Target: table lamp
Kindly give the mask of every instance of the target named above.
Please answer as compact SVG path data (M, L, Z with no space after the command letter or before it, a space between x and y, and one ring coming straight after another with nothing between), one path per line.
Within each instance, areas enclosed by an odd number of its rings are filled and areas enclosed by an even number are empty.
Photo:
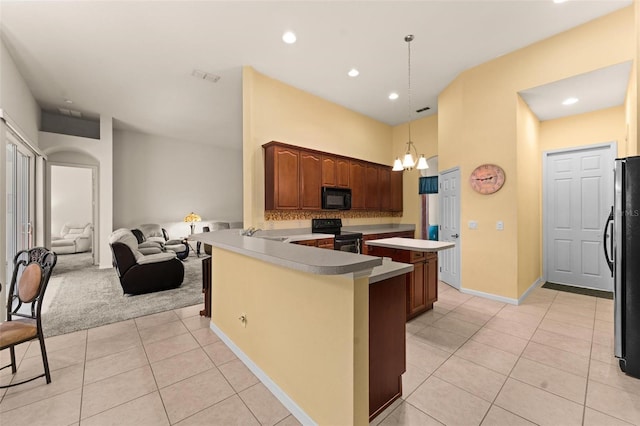
M195 226L195 222L197 222L201 221L201 217L193 212L190 213L184 218L184 222L190 223L191 232L192 236L194 234Z

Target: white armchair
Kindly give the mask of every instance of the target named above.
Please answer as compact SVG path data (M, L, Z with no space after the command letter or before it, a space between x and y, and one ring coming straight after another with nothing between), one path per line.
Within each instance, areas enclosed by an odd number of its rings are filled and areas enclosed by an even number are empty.
M92 227L91 223L78 224L66 223L62 228L59 236L52 236L51 249L57 254L79 253L88 251L91 249Z

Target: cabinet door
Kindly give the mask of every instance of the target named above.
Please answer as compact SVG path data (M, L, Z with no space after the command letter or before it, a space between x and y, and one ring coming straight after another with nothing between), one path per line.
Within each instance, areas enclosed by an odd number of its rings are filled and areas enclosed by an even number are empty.
M271 146L267 148L265 166L265 210L284 209L299 209L299 190L298 186L299 176L299 151L290 148L278 146Z
M339 187L350 188L350 160L342 158L336 158L336 186Z
M407 283L407 289L409 296L407 300L407 319L412 318L427 309L426 267L426 263L424 260L413 264L414 270L412 273L408 274Z
M326 186L333 187L337 186L336 175L336 159L334 156L330 156L322 155L322 186Z
M380 190L378 186L378 176L379 166L372 164L367 164L365 167L365 188L366 192L365 199L365 207L367 210L371 210L375 211L380 210L381 199L381 195Z
M396 172L392 171L391 174L391 211L398 212L403 212L403 172L399 171Z
M300 207L302 209L306 209L321 210L321 191L322 171L321 156L318 154L304 151L300 151L300 158Z
M314 239L312 240L307 240L293 241L292 244L296 244L301 245L316 247L318 246L318 240Z
M391 211L391 169L387 167L380 166L378 172L379 193L380 199L380 211Z
M432 307L433 303L437 301L438 295L438 257L437 253L427 253L426 264L426 273L427 301L427 308Z
M334 248L334 239L332 238L326 238L328 239L323 239L317 240L317 246L320 248L330 249L333 250Z
M363 163L355 161L350 161L350 181L352 193L352 209L356 210L360 209L361 210L365 208L365 168Z

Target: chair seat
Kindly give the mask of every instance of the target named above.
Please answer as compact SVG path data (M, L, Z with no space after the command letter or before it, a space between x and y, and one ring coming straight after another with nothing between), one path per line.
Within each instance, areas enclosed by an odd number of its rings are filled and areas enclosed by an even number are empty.
M0 349L3 349L16 343L29 340L37 336L37 325L35 320L25 319L21 319L19 320L14 320L0 323Z

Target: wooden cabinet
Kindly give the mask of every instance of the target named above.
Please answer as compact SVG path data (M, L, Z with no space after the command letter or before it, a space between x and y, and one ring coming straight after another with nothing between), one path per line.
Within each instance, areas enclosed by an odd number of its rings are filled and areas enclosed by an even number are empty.
M379 183L379 166L374 164L366 164L365 169L365 209L370 210L380 210L382 193L378 185Z
M390 210L394 212L403 212L403 172L397 171L398 172L392 171L390 173L390 185L391 203Z
M350 160L350 182L352 193L352 210L365 209L365 167L363 162Z
M337 166L336 161L337 161L335 156L322 155L322 186L334 187L337 186L336 175L337 169L336 171Z
M366 241L378 239L398 237L405 238L414 238L414 231L402 231L398 232L392 232L376 234L371 234L363 235L363 243L362 254L370 254L371 247L365 244Z
M315 153L302 150L300 152L300 186L299 191L300 209L321 210L321 205L322 167L322 160L321 156Z
M299 172L300 154L299 150L288 147L276 145L265 146L265 210L286 210L297 209L300 207L299 200Z
M336 160L336 186L339 187L350 188L350 161L347 159L338 157Z
M313 239L307 240L293 241L292 244L304 245L334 250L334 238L323 238L321 239Z
M380 166L378 172L378 182L380 198L380 211L392 211L391 204L392 195L391 192L391 169L388 167L384 167Z
M437 253L433 252L422 252L373 246L369 246L368 255L383 257L389 257L395 261L414 264L414 271L406 275L406 321L424 312L433 308L433 304L437 299Z

